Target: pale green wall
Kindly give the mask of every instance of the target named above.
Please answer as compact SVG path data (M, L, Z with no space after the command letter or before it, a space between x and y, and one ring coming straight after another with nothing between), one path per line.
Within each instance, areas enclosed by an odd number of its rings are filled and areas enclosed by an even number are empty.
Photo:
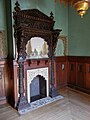
M59 34L64 36L67 37L68 37L68 6L66 5L65 7L65 4L60 5L60 4L59 0L55 5L55 21L56 19L55 26L56 30L57 28L62 29L61 33ZM63 47L63 43L62 45L58 39L57 46L55 52L55 56L63 56L63 55L62 51L64 50L62 50L64 46Z
M69 8L69 18L68 33L68 38L69 44L68 42L69 46L69 55L76 56L90 56L90 7L89 9L86 14L85 14L83 18L80 18L80 17L77 13L75 9Z
M5 11L5 5L4 0L0 0L0 30L5 30L6 28L6 24Z
M56 23L55 24L55 28L59 28L62 29L61 34L61 35L68 36L68 6L66 5L65 7L65 4L60 5L60 4L58 1L55 6L55 17Z

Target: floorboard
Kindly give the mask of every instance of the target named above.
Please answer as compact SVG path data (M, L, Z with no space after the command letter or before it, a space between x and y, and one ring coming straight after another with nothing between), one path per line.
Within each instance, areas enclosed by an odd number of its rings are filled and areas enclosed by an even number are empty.
M44 106L33 111L32 111L20 116L15 109L14 109L8 104L0 105L0 120L90 120L90 95L80 92L76 90L74 90L70 88L64 88L59 91L62 96L63 94L64 98L64 99L59 100Z

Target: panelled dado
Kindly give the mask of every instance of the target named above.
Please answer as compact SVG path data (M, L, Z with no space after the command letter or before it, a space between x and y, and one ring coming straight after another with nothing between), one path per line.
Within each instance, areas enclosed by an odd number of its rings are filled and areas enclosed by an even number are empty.
M74 88L90 94L90 57L82 56L84 57L78 56L65 56L61 57L55 57L54 76L55 74L55 85L58 90L60 87L67 86L67 85ZM6 101L6 96L8 96L10 98L9 96L12 96L9 102L14 106L16 106L18 99L18 66L17 61L14 60L13 63L13 67L11 63L12 62L8 62L8 65L6 64L7 62L3 61L0 61L0 69L2 74L1 74L0 85L0 103L2 103ZM25 80L27 77L27 70L38 68L43 68L41 67L47 68L47 67L49 68L49 59L45 59L41 60L28 60L24 62L24 77L25 75L24 81L25 93L27 93L27 87L26 89L27 84L27 80ZM49 70L48 68L48 73L50 73L50 68ZM13 81L14 83L14 88L13 85ZM10 84L9 88L8 85L8 84ZM15 103L13 102L14 100L15 102ZM9 67L10 66L12 67ZM11 73L13 74L10 74Z
M71 87L73 87L82 91L86 92L90 94L90 57L82 56L69 56L68 59L68 70L67 68L68 74L68 85Z
M63 56L61 57L55 57L55 72L56 70L55 75L55 84L57 89L58 89L67 85L67 71L68 73L67 68L67 56Z
M67 86L72 87L74 88L90 94L90 57L82 56L64 56L60 57L56 57L55 60L55 84L58 90L61 87L65 86L69 85Z

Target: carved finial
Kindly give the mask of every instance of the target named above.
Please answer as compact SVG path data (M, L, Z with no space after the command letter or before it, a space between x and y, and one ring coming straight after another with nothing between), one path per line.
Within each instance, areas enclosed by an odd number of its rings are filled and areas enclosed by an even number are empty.
M18 1L16 1L14 9L16 12L20 11L20 3L19 5Z
M52 19L54 19L52 11L51 10L50 17Z

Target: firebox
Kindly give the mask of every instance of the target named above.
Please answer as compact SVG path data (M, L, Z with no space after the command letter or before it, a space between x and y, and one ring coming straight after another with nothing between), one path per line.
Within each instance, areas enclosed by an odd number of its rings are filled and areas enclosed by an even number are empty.
M32 102L39 99L46 97L46 82L45 78L39 75L37 76L31 81L30 88L30 101Z

